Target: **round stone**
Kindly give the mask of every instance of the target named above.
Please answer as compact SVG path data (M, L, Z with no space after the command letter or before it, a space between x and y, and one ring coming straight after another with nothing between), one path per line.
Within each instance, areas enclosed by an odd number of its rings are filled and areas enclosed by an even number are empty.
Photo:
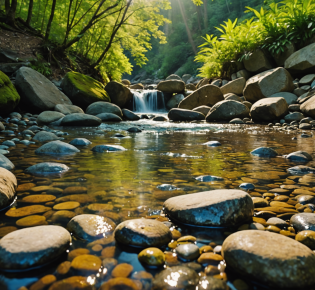
M80 206L80 203L78 202L72 201L68 201L70 202L65 202L58 204L53 207L54 210L72 210Z
M315 196L309 195L301 195L297 197L298 203L302 204L303 205L310 204L308 203L314 204L315 202Z
M28 206L16 209L14 208L9 209L5 214L6 216L15 218L27 216L37 214L46 212L52 209L50 207L46 207L42 205L30 205L32 206Z
M299 231L310 230L315 231L315 214L313 213L300 213L293 215L290 220L290 222L297 231Z
M223 257L221 255L209 252L207 253L202 253L198 260L198 263L203 264L213 264L213 263L217 264L221 261L223 261Z
M217 147L222 145L220 142L216 141L209 141L205 143L202 145L206 145L210 147Z
M0 209L8 207L14 200L16 195L17 181L16 176L6 169L0 167Z
M124 263L117 265L113 270L111 275L115 278L120 277L128 277L131 273L133 270L133 266L129 264L125 263Z
M111 219L104 217L96 215L88 214L82 214L84 215L79 215L75 217L68 223L67 228L74 236L80 239L89 241L103 238L107 236L114 231L116 225Z
M294 175L304 175L312 173L313 175L315 172L315 168L310 167L301 165L293 167L292 167L286 170L291 174Z
M194 244L182 244L177 247L176 250L178 257L185 261L189 261L197 259L200 255L200 251L198 246Z
M163 246L169 243L172 239L172 235L170 229L165 225L161 222L155 220L147 219L136 219L125 221L118 225L115 231L115 239L122 244L139 247L156 247Z
M315 250L315 232L311 230L306 230L298 233L295 237L296 240L301 243L309 247L310 249Z
M249 230L242 231L229 235L225 240L222 247L223 255L227 265L236 271L267 286L279 289L287 288L294 289L309 287L315 283L315 255L309 248L288 237L266 231L256 231ZM277 245L276 247L271 245Z
M0 240L0 268L8 270L13 270L26 269L38 266L40 266L53 261L67 250L71 241L71 236L69 232L60 226L44 225L46 226L40 226L23 229L12 232L7 235Z
M163 252L160 249L151 247L153 248L148 248L141 251L138 256L139 261L144 264L150 266L159 267L157 266L162 266L165 262L165 256Z
M222 190L215 190L183 195L171 198L165 201L164 206L166 212L170 218L185 224L204 226L224 227L233 226L251 219L254 212L254 207L252 199L247 193L241 190L232 190L224 189Z
M201 278L199 282L200 288L198 286L198 289L207 290L224 290L228 289L228 288L225 281L221 281L220 279L215 278L211 276L210 276L201 277ZM239 288L237 288L237 290L242 290Z
M76 138L74 139L70 142L68 143L74 146L87 146L93 143L87 139L83 138Z
M53 195L49 195L42 194L40 195L33 195L27 196L21 199L21 202L30 203L44 203L48 202L53 201L57 198Z
M199 277L197 273L192 269L187 267L181 266L173 266L175 267L170 267L164 270L155 276L153 283L153 290L168 289L188 290L192 289L196 289L199 281Z
M34 215L26 217L25 217L16 221L16 225L22 227L31 227L35 226L46 225L47 224L46 219L44 216Z
M44 162L42 163L36 164L26 169L25 171L33 175L44 175L57 174L61 174L67 172L69 169L69 167L64 164L58 163L48 162Z
M262 157L274 157L278 156L278 154L274 149L267 147L261 147L259 148L258 148L252 151L251 154L255 156Z
M127 150L123 147L119 145L98 145L92 148L93 153L94 152L101 153L108 152L121 151L125 151Z
M242 183L239 187L244 190L253 190L255 189L255 185L251 183Z
M23 183L25 184L21 184L17 187L16 191L19 192L24 192L29 190L34 187L36 187L36 184L32 183Z
M50 290L64 290L68 289L83 290L91 289L91 284L88 282L86 277L80 276L73 276L56 282L51 285L49 289Z
M94 273L98 273L102 265L102 263L101 259L95 256L91 255L80 255L73 259L73 260L71 263L71 267L76 271L86 274Z
M284 220L279 218L273 217L274 218L269 218L267 221L267 225L274 226L275 226L282 229L283 228L288 226L288 225Z
M207 175L206 176L202 176L196 177L196 180L203 182L221 181L224 181L224 178L215 176Z
M49 155L63 155L72 154L80 152L77 148L72 145L69 144L61 141L52 141L38 148L35 152L36 154Z
M254 205L255 208L267 207L269 204L267 200L263 198L258 197L254 197L252 198Z
M108 280L108 281L101 285L102 286L98 289L101 290L123 289L126 290L139 290L139 287L137 283L133 280L128 278L120 277L118 278L113 278Z

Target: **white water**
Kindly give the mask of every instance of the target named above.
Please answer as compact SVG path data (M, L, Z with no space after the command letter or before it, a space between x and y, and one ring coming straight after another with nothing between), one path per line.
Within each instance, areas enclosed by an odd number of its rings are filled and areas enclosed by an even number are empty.
M133 91L133 110L134 112L143 113L155 113L159 111L166 112L166 110L165 101L163 95L162 96L159 101L159 95L161 96L161 92L160 95L157 90L146 90L141 92L137 91Z

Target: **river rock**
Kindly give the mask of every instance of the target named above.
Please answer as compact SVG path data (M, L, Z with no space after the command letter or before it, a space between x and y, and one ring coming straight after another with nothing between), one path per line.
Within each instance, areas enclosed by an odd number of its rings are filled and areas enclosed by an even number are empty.
M37 123L40 125L47 125L51 123L55 122L65 117L65 115L59 112L53 111L43 111L37 118Z
M187 224L201 226L208 226L221 227L234 226L242 222L249 220L253 216L254 207L252 199L246 192L239 190L234 190L225 189L221 190L215 190L196 193L173 197L165 201L164 206L166 212L170 218L182 223Z
M102 216L90 214L83 214L75 217L68 223L67 228L76 238L88 241L99 239L103 238L109 235L113 232L116 226L114 222L110 219Z
M99 126L102 122L103 121L95 116L90 115L81 113L73 113L75 114L70 114L65 116L62 120L61 125L64 126Z
M180 109L174 108L169 111L168 116L169 120L176 121L187 121L200 120L204 120L205 118L205 116L201 113L195 111L184 109Z
M97 115L103 113L110 113L115 114L120 117L122 117L123 116L122 111L117 105L111 103L105 102L95 102L88 107L86 111L87 114L96 116Z
M185 90L185 83L181 80L166 80L160 82L157 87L157 90L167 93L183 93Z
M20 97L14 86L7 75L5 74L0 70L0 113L2 114L6 114L9 112L13 111L20 101Z
M259 73L268 70L272 69L273 67L272 63L271 63L269 58L266 54L262 49L256 49L248 58L243 61L245 68L248 72L255 73Z
M132 89L137 90L143 90L144 88L144 86L140 83L132 85L128 88Z
M198 89L181 101L178 107L182 109L186 109L191 110L198 107L203 105L212 107L214 105L218 102L223 101L224 99L223 95L220 89L220 88L217 87L213 85L206 85Z
M87 139L83 138L76 138L74 139L68 143L74 146L87 146L93 143Z
M44 163L39 163L27 168L25 171L33 175L44 175L57 174L61 174L67 172L69 169L69 167L64 164L59 163L47 162L42 162Z
M70 99L64 94L51 82L44 76L38 72L30 68L26 67L21 67L17 72L15 84L19 93L22 98L22 100L29 109L40 111L40 112L49 110L53 110L57 104L63 104L72 105Z
M0 182L0 209L2 209L8 207L14 200L16 192L17 184L17 180L14 174L13 174L9 171L7 169L3 168L0 167L0 177L1 175Z
M200 251L198 246L194 244L181 244L183 245L179 245L176 249L176 252L178 256L179 257L185 261L189 261L197 259L200 255Z
M245 78L241 77L228 83L220 88L223 95L230 93L232 93L238 95L242 95L243 93L244 87L245 89L246 82Z
M311 250L315 250L315 232L312 230L305 230L300 232L296 235L295 240L305 245L311 249Z
M169 109L177 108L179 104L185 97L183 94L177 94L173 96L172 96L168 102L167 101L166 107Z
M102 113L95 116L100 119L104 122L121 122L122 120L122 118L115 114L111 113Z
M80 107L73 105L71 105L57 104L54 109L56 111L61 113L65 115L76 113L84 113L84 112Z
M175 74L172 74L168 76L165 80L176 80L183 81L181 77Z
M140 120L140 117L131 111L127 109L122 109L122 111L124 118L128 120L135 121Z
M313 118L315 118L315 96L311 96L310 98L303 103L300 107L300 109L304 114Z
M205 143L202 145L206 145L210 147L218 147L222 145L219 141L209 141Z
M292 167L286 170L291 174L294 175L305 175L311 173L315 173L315 168L310 167L306 166L299 165L299 166Z
M126 150L123 146L117 145L108 145L102 144L104 145L98 145L92 148L92 151L95 152L100 153L109 152L122 151L126 151Z
M165 262L165 256L163 252L160 249L151 247L143 250L139 253L138 258L140 262L146 265L156 267L162 266Z
M235 118L241 118L248 117L249 115L249 110L247 106L239 102L231 100L225 100L217 103L211 108L207 116L206 115L206 120L209 122L213 121L217 121L221 120L228 121Z
M222 249L223 255L227 265L236 271L267 286L279 289L298 289L313 285L315 282L315 255L310 249L294 240L284 236L266 231L261 231L245 230L233 234L227 237L223 244ZM270 246L277 245L277 247Z
M197 273L193 269L183 266L175 266L167 268L156 275L153 282L153 286L152 290L158 290L165 289L169 290L173 289L180 290L187 290L196 289L199 281L199 277Z
M197 180L203 182L221 181L224 181L224 178L216 176L208 175L204 175L206 176L199 176L195 178Z
M281 93L277 93L270 96L271 98L276 97L281 97L285 99L288 105L289 106L293 104L296 104L298 98L295 94L287 92L279 92Z
M125 107L128 102L132 99L132 94L129 88L115 81L110 81L105 87L106 92L107 92L111 99L112 103L116 105L121 108Z
M288 71L283 68L275 68L277 69L272 69L256 75L252 77L247 81L246 86L244 90L244 96L248 102L255 102L261 99L269 97L276 93L283 92L292 92L294 89L293 80L291 76Z
M77 72L68 72L63 79L61 83L61 87L63 91L72 101L76 105L84 109L88 107L92 103L100 101L110 102L111 100L104 88L103 84L96 80L91 77L81 74Z
M251 183L243 183L239 186L241 189L248 190L253 190L255 189L255 185Z
M53 155L61 155L72 154L80 152L80 150L75 147L74 146L64 142L57 140L59 141L52 141L43 145L36 150L35 152L36 154Z
M281 117L285 116L288 111L288 106L284 98L273 98L268 98L262 99L254 103L254 104L251 108L250 113L253 120L262 121L272 121L276 119L280 119Z
M297 231L299 231L310 230L315 231L315 214L313 213L300 213L293 215L290 220L290 222Z
M0 154L0 168L4 168L8 170L11 170L15 168L14 164L6 157L2 154Z
M310 204L315 204L315 196L309 195L300 195L297 197L298 203L299 203L303 205Z
M147 219L135 219L133 220L128 220L123 222L116 227L115 234L115 239L122 244L139 247L158 247L166 245L172 240L172 235L170 230L167 226L160 222L155 220Z
M201 113L206 116L207 116L207 115L209 112L211 108L207 106L200 106L198 107L193 109L193 111L196 111Z
M274 157L278 156L278 154L274 149L267 147L262 147L258 148L254 149L256 150L251 151L251 154L255 156L262 157Z
M40 226L23 229L12 232L0 240L0 268L7 270L21 270L43 265L51 262L62 254L66 252L71 242L71 237L68 231L59 226L45 225L47 226Z
M292 153L291 153L286 156L285 157L285 158L290 160L291 161L301 162L305 162L312 161L313 160L311 156L311 155L306 152L302 151L297 151Z
M57 136L53 133L52 132L40 131L41 132L36 133L34 137L33 136L33 140L37 141L42 143L52 141L59 140L59 137Z
M284 117L284 120L289 123L294 122L292 121L296 121L298 122L304 118L306 117L300 112L292 112L294 113L290 113Z
M309 72L313 72L315 67L315 61L314 57L315 51L315 43L313 43L299 50L294 53L285 61L285 65L284 66L290 73L297 74L304 74Z

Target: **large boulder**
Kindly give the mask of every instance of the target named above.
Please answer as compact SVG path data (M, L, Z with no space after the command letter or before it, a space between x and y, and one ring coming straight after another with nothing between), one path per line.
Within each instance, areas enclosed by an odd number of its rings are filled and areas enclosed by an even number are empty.
M33 138L33 140L37 141L42 143L47 142L58 140L59 140L59 137L54 134L55 133L49 132L41 131L37 133L36 134Z
M162 81L158 84L157 89L157 90L168 93L183 93L185 90L185 84L183 81L179 80L165 80L167 81Z
M61 125L64 126L99 126L102 122L103 121L99 118L95 116L87 114L79 113L73 113L75 114L66 115L62 120Z
M273 67L272 63L271 63L269 58L263 50L259 49L258 49L252 53L248 58L249 59L244 59L244 61L243 62L246 70L252 73L259 73L268 70L272 69Z
M179 103L178 107L182 109L186 109L191 110L197 107L204 105L212 107L216 103L221 101L224 100L223 94L222 94L221 90L217 86L211 85L205 85L195 91Z
M248 221L252 218L254 210L254 205L251 197L245 192L241 190L225 189L220 190L215 190L183 195L179 196L173 197L165 201L164 206L166 212L170 218L181 223L200 226L204 226L223 227L234 226L240 223Z
M183 94L177 94L173 96L172 96L170 100L167 102L166 107L169 109L177 108L179 104L185 97Z
M59 104L55 106L54 110L61 113L65 115L76 113L84 113L84 112L80 107L73 105L69 105Z
M278 119L286 115L288 111L288 105L285 99L280 97L276 98L268 98L262 99L255 103L254 104L251 108L250 113L253 120L262 121L274 121L272 120Z
M15 84L18 92L20 93L22 103L30 110L41 111L53 110L57 104L63 104L72 105L72 103L68 97L64 94L51 82L44 76L38 72L30 68L26 67L22 67L17 71Z
M304 114L313 118L315 118L315 95L303 103L300 107L300 109Z
M178 80L182 81L182 78L175 74L172 74L165 79L167 80Z
M278 67L282 66L283 67L285 63L286 60L296 51L295 47L293 43L289 43L284 47L284 51L280 51L279 53L275 53L273 56L274 59Z
M19 104L20 98L20 96L11 82L8 76L1 71L0 72L0 113L3 114L7 114L13 111L15 107Z
M242 95L246 84L246 79L242 77L237 79L236 79L228 83L220 88L223 95L231 93L238 95Z
M36 152L34 153L41 155L63 155L74 154L80 152L80 150L75 147L74 146L64 142L60 141L52 141L43 145L34 151Z
M245 105L239 102L232 100L225 100L220 102L219 102L213 106L206 116L206 119L208 122L213 121L217 121L222 120L227 121L231 120L235 118L241 118L248 117L250 112L248 107Z
M292 92L294 89L293 80L289 72L285 68L278 68L272 69L256 75L252 77L247 81L246 86L244 90L244 95L247 101L254 102L280 92Z
M103 84L96 80L88 76L75 72L68 72L62 80L61 87L64 92L72 101L76 105L84 109L92 103L99 101L104 101L108 102L112 101L104 89Z
M122 112L125 119L128 120L135 121L140 120L140 117L133 112L127 109L123 109Z
M105 102L95 102L88 107L86 111L87 114L96 116L97 115L104 113L110 113L115 114L120 117L124 116L123 115L122 110L116 105L111 103Z
M247 230L234 233L227 237L224 242L222 248L224 259L228 267L266 286L272 287L272 289L309 289L315 282L315 255L310 249L301 243L280 234L272 233L267 231L251 230Z
M112 81L108 83L105 88L106 91L110 97L113 104L115 104L121 108L125 107L128 102L132 99L132 94L129 88L128 88L120 83L113 81Z
M13 174L9 171L7 169L3 168L0 167L0 177L1 175L0 182L0 209L2 209L10 205L13 201L15 197L17 185L17 180L14 174Z
M38 117L37 118L37 123L40 125L46 125L57 121L61 119L66 116L64 114L56 111L45 111L41 113L40 113Z
M289 106L293 104L296 104L298 98L295 94L286 92L279 92L281 93L277 93L270 96L271 97L281 97L285 99L288 105Z
M290 56L285 62L284 67L291 73L295 74L299 74L314 73L315 71L315 43L313 43L297 51Z
M183 109L179 109L175 108L169 111L168 116L169 120L176 121L186 121L203 120L205 119L205 115L202 114L202 113L195 111Z

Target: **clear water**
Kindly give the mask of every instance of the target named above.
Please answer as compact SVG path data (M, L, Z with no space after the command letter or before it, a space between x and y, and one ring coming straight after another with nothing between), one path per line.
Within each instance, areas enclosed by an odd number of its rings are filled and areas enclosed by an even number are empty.
M139 113L155 113L160 111L162 112L166 112L165 99L164 101L163 93L159 91L159 95L157 90L145 90L141 91L137 90L133 90L133 111Z

